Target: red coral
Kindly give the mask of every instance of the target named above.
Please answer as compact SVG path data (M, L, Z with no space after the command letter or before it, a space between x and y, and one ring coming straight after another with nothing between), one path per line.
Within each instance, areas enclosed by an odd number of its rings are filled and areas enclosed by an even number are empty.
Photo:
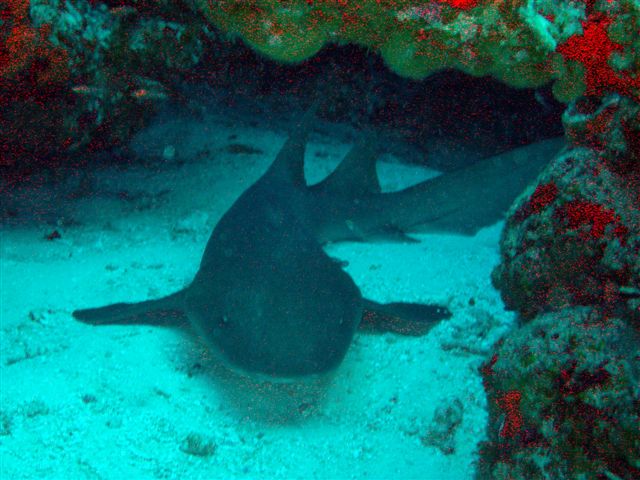
M580 200L576 200L567 203L559 212L560 217L567 221L569 229L577 229L584 225L591 225L590 231L585 233L581 232L582 237L586 239L599 239L604 235L605 227L610 224L615 224L614 230L614 234L623 244L626 239L628 233L628 229L620 223L620 217L612 210L595 203Z
M587 99L576 102L569 115L574 119L568 118L565 124L567 137L572 145L577 146L583 146L601 152L606 151L611 141L612 132L617 128L623 108L621 104L621 98L617 95L608 97L598 105Z
M549 183L538 185L528 201L523 204L516 212L514 217L516 221L521 222L533 214L538 214L546 207L550 204L557 198L558 189L554 182L549 182Z
M59 48L54 47L48 42L49 26L43 26L36 29L31 24L29 17L29 0L9 0L8 4L0 13L0 19L5 23L11 25L5 38L0 37L0 81L16 80L18 76L24 76L33 80L36 85L41 86L66 80L68 76L67 59L66 52Z
M489 391L489 380L495 373L493 368L496 363L498 359L498 354L494 354L490 360L490 361L481 366L479 370L483 378L482 380L485 390Z
M640 77L635 78L631 76L618 74L609 66L608 61L611 54L623 50L623 46L610 40L607 34L607 27L611 24L612 20L598 13L589 16L587 20L582 22L583 30L582 35L574 35L565 42L557 47L557 52L561 54L565 59L580 62L585 68L586 95L600 96L606 92L616 91L628 96L633 96L631 88L640 89ZM640 95L636 91L636 96Z
M499 433L500 437L507 438L512 438L519 433L523 425L523 418L520 409L521 393L516 390L511 390L497 398L497 404L505 413L505 419Z
M530 207L532 212L537 214L541 212L542 210L556 199L558 193L558 189L555 183L551 182L537 186L529 201Z
M478 2L477 0L440 0L441 3L445 3L455 8L463 10L468 10L473 8L477 6Z

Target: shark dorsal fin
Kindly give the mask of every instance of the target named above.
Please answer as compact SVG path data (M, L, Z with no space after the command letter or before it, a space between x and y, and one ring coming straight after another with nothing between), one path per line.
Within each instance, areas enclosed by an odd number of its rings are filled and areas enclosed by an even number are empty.
M318 108L319 102L315 101L311 106L299 120L272 164L266 174L270 176L277 176L286 179L295 185L301 186L306 185L304 174L304 158L305 148L315 114Z
M362 137L351 149L334 171L330 174L322 181L314 187L324 192L345 194L348 193L353 196L369 193L380 193L381 190L376 170L376 160L377 156L376 145L372 132L366 132Z

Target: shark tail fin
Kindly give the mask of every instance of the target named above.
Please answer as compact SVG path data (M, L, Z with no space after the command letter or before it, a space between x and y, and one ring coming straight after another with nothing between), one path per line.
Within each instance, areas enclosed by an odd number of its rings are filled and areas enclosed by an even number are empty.
M364 299L364 311L360 327L360 331L375 333L391 332L408 336L419 336L424 335L436 324L441 320L451 318L451 312L445 306L400 302L383 304Z
M377 149L377 143L372 132L368 130L352 148L332 173L312 188L329 193L347 194L354 196L381 192L379 180L376 169Z
M94 325L117 324L121 325L134 324L141 324L167 326L181 326L187 323L186 317L183 312L184 290L175 293L159 299L133 303L117 303L97 308L75 310L72 314L75 319L81 322Z

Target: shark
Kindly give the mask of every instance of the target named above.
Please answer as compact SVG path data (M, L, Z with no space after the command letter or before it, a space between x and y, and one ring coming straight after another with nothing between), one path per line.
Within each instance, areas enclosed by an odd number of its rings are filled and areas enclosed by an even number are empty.
M342 241L368 241L381 237L388 240L414 241L407 232L445 232L468 235L500 219L516 197L563 145L563 139L551 139L484 160L470 167L443 175L395 192L382 192L376 170L376 143L370 133L356 143L331 174L315 185L307 185L304 174L304 155L314 116L312 109L300 119L267 171L237 199L216 225L206 245L198 271L190 284L181 290L158 299L76 310L72 314L78 321L93 325L118 324L146 324L191 327L218 359L231 370L263 379L284 380L320 376L335 371L344 358L357 331L389 331L405 335L424 335L436 323L452 315L446 306L404 302L380 303L364 298L355 282L345 271L341 262L329 256L323 248L324 243Z

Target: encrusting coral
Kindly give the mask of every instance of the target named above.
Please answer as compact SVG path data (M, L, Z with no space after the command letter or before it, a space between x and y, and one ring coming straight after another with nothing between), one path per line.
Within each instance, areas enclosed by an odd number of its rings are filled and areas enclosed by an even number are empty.
M598 305L607 311L631 318L638 318L638 302L628 293L640 291L640 280L637 269L637 259L640 252L640 164L638 135L640 107L627 99L612 94L602 104L589 107L587 100L572 106L564 114L565 130L573 145L566 152L553 160L539 179L539 183L524 193L512 208L501 242L502 264L493 272L494 283L502 292L506 306L519 312L528 319L542 312L574 305Z
M483 447L479 478L629 478L640 476L640 446L638 433L640 321L640 106L628 98L612 94L601 100L585 99L573 103L562 117L571 146L550 163L535 186L531 186L512 206L501 240L501 262L493 272L493 280L508 308L516 310L525 324L507 335L482 370L490 405L489 440Z
M0 120L1 165L14 166L21 162L52 161L58 154L85 149L97 150L126 141L153 109L154 101L168 97L168 86L177 73L192 68L199 60L203 50L197 24L191 26L153 16L141 16L135 8L125 6L110 8L105 4L83 0L10 0L5 4L0 2L0 93L6 113Z
M433 0L425 2L402 0L230 0L223 2L208 0L188 0L184 5L171 2L100 2L84 0L10 0L2 10L2 32L0 36L0 57L6 60L0 70L4 88L17 71L31 71L38 78L31 91L43 90L46 80L67 81L60 84L73 99L63 114L64 139L54 143L73 148L121 143L142 123L143 111L170 92L173 80L194 66L203 56L206 42L215 37L239 38L268 59L291 64L308 59L328 44L355 44L379 53L391 70L406 78L421 79L448 67L476 76L490 75L514 87L539 87L552 82L555 97L566 103L585 95L601 97L612 92L638 101L640 95L640 9L636 0L516 0L504 3L487 0Z
M478 478L489 479L537 478L541 479L620 478L637 478L640 465L640 438L637 433L640 420L637 397L640 393L640 360L637 355L629 355L640 342L638 331L620 318L603 318L602 313L592 307L572 307L539 316L514 332L498 344L492 357L483 367L484 385L490 399L489 439L481 445L481 459L478 463Z
M376 0L347 1L333 0L232 0L224 2L209 0L194 0L206 17L222 30L236 34L258 51L275 61L296 62L309 58L328 43L357 43L380 53L390 68L402 76L419 79L445 68L454 68L476 76L490 75L514 87L537 87L554 80L554 95L565 103L583 94L600 95L613 90L640 99L640 46L637 33L640 27L640 12L637 3L632 0L595 1L549 0L518 0L510 2L498 2L487 0L434 0L427 2Z

